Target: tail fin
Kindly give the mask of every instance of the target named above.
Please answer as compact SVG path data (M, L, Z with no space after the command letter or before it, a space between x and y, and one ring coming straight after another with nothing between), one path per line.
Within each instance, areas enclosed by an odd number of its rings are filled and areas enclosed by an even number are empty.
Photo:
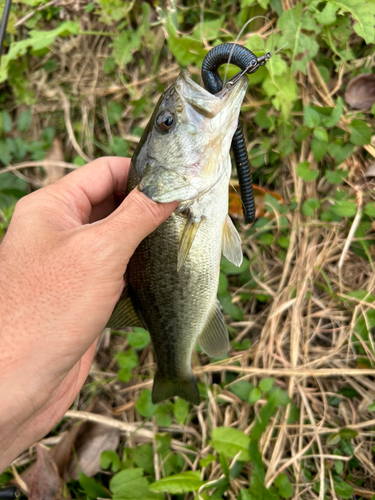
M176 395L195 405L200 405L200 398L196 380L193 374L188 378L170 379L164 378L158 371L155 376L152 393L152 402L155 404L172 397Z

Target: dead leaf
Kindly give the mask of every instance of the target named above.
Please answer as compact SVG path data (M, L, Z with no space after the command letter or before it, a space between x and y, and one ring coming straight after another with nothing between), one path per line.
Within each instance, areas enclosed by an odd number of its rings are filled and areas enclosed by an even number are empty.
M253 185L255 203L256 207L256 218L261 217L267 217L271 219L275 216L272 212L272 214L266 213L264 200L265 198L265 194L268 194L273 197L280 202L284 203L283 198L277 193L270 191L264 189L256 185ZM243 218L242 206L242 202L239 194L240 190L238 184L229 187L229 213L231 217L238 218Z
M46 174L45 178L43 180L43 185L45 186L54 183L65 175L65 169L57 166L53 165L53 161L64 161L63 145L61 140L56 137L53 140L52 145L50 149L47 153L44 159L45 161L49 161L52 163L49 165L44 167Z
M70 466L63 478L67 481L72 478L77 480L81 470L86 476L91 477L98 473L101 469L100 462L101 453L106 450L116 450L119 444L120 438L120 432L118 429L109 427L98 423L90 422L86 422L82 427L75 444L75 453L70 462ZM95 409L98 414L109 416L112 414L105 410L97 404Z
M57 467L50 454L48 449L39 444L36 445L37 453L37 461L30 480L30 489L29 500L62 500L71 499L69 491L65 488L62 480L59 475Z
M364 173L364 176L367 177L375 177L375 162L373 162Z
M351 80L348 85L345 94L345 99L348 104L353 108L358 109L369 109L375 102L375 74L361 74Z

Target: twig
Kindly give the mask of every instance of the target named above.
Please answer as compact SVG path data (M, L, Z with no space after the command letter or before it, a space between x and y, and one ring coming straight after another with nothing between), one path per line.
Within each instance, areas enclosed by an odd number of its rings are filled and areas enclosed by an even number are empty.
M14 27L18 27L25 23L26 21L32 17L33 17L36 12L41 11L53 5L59 4L60 0L51 0L51 1L38 7L38 8L32 11L19 20L15 23Z
M6 173L6 172L17 171L24 168L49 167L54 166L60 168L75 169L79 167L74 164L62 161L46 160L41 161L36 161L24 162L12 165L8 165L8 166L0 170L0 175Z
M68 99L62 90L63 89L59 88L57 89L61 96L63 101L64 114L65 118L66 126L69 138L74 148L79 155L86 161L90 162L92 159L85 154L79 145L75 137L70 118L70 104Z

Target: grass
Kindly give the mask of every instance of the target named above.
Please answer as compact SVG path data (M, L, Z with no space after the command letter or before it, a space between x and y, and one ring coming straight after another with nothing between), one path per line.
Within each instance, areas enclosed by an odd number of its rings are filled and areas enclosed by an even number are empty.
M235 3L230 1L195 2L166 6L113 1L81 2L70 1L36 10L22 2L14 6L10 43L29 37L29 30L51 30L68 21L80 23L29 57L21 56L10 61L2 97L1 156L8 159L0 170L0 231L6 231L17 198L44 184L46 175L57 175L103 154L131 155L160 93L174 81L182 64L199 80L199 66L206 51L217 41L231 41L249 17L266 13L273 23L265 28L263 20L254 21L239 40L257 53L289 44L251 79L242 114L255 181L266 191L258 196L258 219L252 227L243 224L240 214L232 210L242 237L245 265L238 271L223 260L219 292L231 337L231 351L225 360L211 360L197 351L192 358L203 402L195 408L178 399L161 405L152 405L149 395L156 364L147 333L104 332L88 381L62 423L42 442L50 446L62 440L74 422L86 419L93 423L105 422L103 429L117 429L122 435L114 454L106 451L93 481L83 475L67 481L72 498L92 498L105 494L114 498L156 498L225 498L245 500L373 498L375 494L374 473L375 406L374 355L375 302L374 245L375 200L373 175L365 175L375 156L371 135L374 128L374 109L352 110L344 100L346 84L357 74L369 72L374 63L374 46L367 29L360 37L354 19L365 27L365 17L358 2L340 11L335 1L298 3L291 0ZM14 465L20 473L35 459L35 449L18 458ZM14 24L30 13L19 32ZM99 412L91 406L94 399L103 406ZM0 480L4 483L15 471L10 469ZM92 447L91 459L104 450ZM59 150L51 156L52 144Z

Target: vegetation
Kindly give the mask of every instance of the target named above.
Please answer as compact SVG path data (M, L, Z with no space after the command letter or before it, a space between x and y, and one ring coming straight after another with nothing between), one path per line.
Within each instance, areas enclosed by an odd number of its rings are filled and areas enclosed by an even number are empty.
M61 498L169 499L202 499L277 500L290 498L313 499L374 499L375 375L375 277L374 106L349 107L345 91L351 78L374 71L374 1L350 0L217 0L176 2L100 0L94 2L21 0L14 2L8 28L7 51L1 62L0 167L0 235L5 233L18 198L94 158L104 155L131 156L160 94L174 81L183 66L199 81L202 58L213 45L234 40L244 24L254 16L267 15L270 21L255 18L238 40L259 55L280 49L265 66L249 78L249 87L241 114L256 185L258 220L251 226L243 224L235 192L231 193L231 214L241 232L245 259L240 269L223 260L218 295L226 316L232 347L226 359L211 360L197 350L193 360L203 403L195 408L178 398L159 405L152 404L150 391L155 365L147 331L105 332L92 371L73 409L43 443L74 442L74 455L63 463L65 486ZM14 462L20 475L36 457L35 447ZM88 411L92 428L72 426L74 419L82 420ZM99 446L91 435L96 425L105 438ZM85 469L83 461L73 474L72 467L82 455L92 466ZM0 478L0 486L14 477L10 468ZM231 66L228 77L237 72ZM87 444L83 452L79 439Z

